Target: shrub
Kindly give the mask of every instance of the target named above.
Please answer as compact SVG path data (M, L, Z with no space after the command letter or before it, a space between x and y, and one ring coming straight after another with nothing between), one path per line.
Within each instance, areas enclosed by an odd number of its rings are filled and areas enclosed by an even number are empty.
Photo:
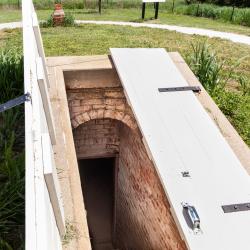
M66 26L75 26L75 20L74 16L70 13L65 13L65 16L63 25Z
M23 59L22 54L18 51L11 49L8 50L0 51L0 87L1 91L0 98L0 103L5 102L21 94L23 89Z
M76 25L74 16L70 13L65 13L64 22L63 20L62 26L68 27L70 26L74 26ZM40 22L40 26L44 28L49 27L53 27L55 26L53 21L53 17L51 14L48 19L47 20L47 21Z
M19 237L15 237L22 234L24 230L24 205L25 197L24 199L25 185L24 162L24 154L20 153L18 154L14 152L14 138L15 136L13 132L11 139L10 137L8 141L6 141L3 149L1 153L0 162L0 171L3 181L0 182L0 205L1 209L0 216L0 230L2 239L9 243L9 245L13 246L13 249L18 249L21 244Z
M24 249L24 219L25 215L24 206L24 201L25 185L24 180L25 176L24 169L24 114L22 106L18 106L2 113L0 113L0 208L0 249L12 250L13 249ZM22 55L19 51L11 50L0 51L0 86L1 90L0 99L0 103L2 103L23 94L23 59Z
M222 111L227 117L236 129L246 143L250 146L250 83L248 79L244 77L240 77L236 79L234 79L233 73L235 68L239 64L240 60L233 65L230 69L224 69L224 62L220 62L215 52L211 51L211 50L205 41L200 43L194 44L191 45L192 49L192 53L187 57L187 61L190 67L198 78L202 84L215 101L219 107ZM234 91L228 91L225 87L227 83L231 80L238 80L240 88L240 92ZM226 76L224 72L227 72Z
M238 24L250 27L250 9L248 8L234 8L226 6L221 7L211 4L199 4L191 3L193 4L185 5L187 6L183 5L178 6L175 8L175 12L179 14L183 14L187 15L203 17L214 19L219 19L236 24Z
M250 118L249 120L250 114L250 96L248 95L242 95L242 94L238 92L234 92L223 89L221 89L214 92L212 96L215 101L221 110L227 117L240 135L245 142L250 146Z
M238 78L239 86L240 84L240 89L243 95L250 95L250 79L247 78L243 76L241 76Z
M188 58L188 62L195 75L197 76L199 80L203 85L209 93L213 93L218 87L222 87L224 86L223 79L222 80L221 74L223 67L223 63L220 63L217 58L216 53L210 51L209 47L205 40L205 42L194 44L191 45L192 48L192 52Z

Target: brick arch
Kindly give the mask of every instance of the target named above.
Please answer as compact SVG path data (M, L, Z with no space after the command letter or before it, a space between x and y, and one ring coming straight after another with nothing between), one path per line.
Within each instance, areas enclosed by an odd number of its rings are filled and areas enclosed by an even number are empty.
M72 126L74 129L78 127L80 125L91 120L97 119L101 119L105 118L114 119L122 122L132 129L133 130L135 130L137 128L137 124L135 120L131 115L126 113L122 111L117 111L102 109L98 109L96 110L92 110L81 113L72 118L71 121Z

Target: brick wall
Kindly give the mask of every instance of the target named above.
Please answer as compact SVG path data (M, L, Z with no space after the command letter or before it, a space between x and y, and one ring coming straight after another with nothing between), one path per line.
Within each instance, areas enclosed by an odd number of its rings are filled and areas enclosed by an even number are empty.
M158 250L166 249L179 250L186 249L170 213L169 205L167 201L156 172L152 163L147 156L136 121L124 95L121 87L84 88L77 88L71 89L68 83L67 95L77 154L78 158L99 157L103 155L119 153L119 167L117 180L116 207L116 241L118 249L143 250L151 249Z
M95 119L87 122L79 126L75 129L73 131L74 140L77 154L78 158L107 157L118 153L119 149L119 138L118 121L113 119Z
M119 159L118 182L117 205L117 212L116 235L119 248L124 249L128 249L145 250L149 249L160 250L170 249L175 250L186 249L185 245L181 239L174 221L170 213L169 204L163 191L158 176L152 163L149 159L146 152L139 133L131 130L123 124L120 128L120 146Z
M124 95L121 87L116 88L101 88L81 89L67 90L68 101L71 119L72 127L75 128L81 124L94 119L101 119L106 118L115 119L121 121L127 125L132 128L136 128L137 126L131 110L128 104Z

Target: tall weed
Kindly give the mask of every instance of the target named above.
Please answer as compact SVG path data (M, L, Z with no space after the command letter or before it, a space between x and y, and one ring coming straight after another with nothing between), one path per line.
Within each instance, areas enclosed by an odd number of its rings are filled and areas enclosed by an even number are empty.
M231 122L245 142L250 146L250 84L249 79L242 77L235 78L234 73L235 69L244 58L241 59L229 68L224 68L225 62L221 62L218 58L216 52L213 52L206 41L191 45L192 51L187 57L187 61L190 67L201 83L212 97L222 111L227 117ZM240 91L230 91L225 88L228 83L232 81L238 81Z
M218 87L223 87L225 83L221 73L223 69L223 63L219 62L217 58L216 53L212 52L211 51L208 44L205 42L195 44L191 44L192 50L191 54L188 58L188 62L191 68L200 81L209 93L211 93L215 91Z

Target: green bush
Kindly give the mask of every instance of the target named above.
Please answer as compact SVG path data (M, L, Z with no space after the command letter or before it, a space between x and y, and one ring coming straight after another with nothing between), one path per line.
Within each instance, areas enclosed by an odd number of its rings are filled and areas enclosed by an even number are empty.
M19 249L22 244L21 242L17 242L21 239L19 237L24 231L24 205L25 197L24 199L25 187L24 160L24 153L18 153L14 152L14 139L15 135L13 133L11 138L7 141L5 143L0 159L0 171L2 179L0 182L0 205L1 209L0 216L0 231L2 239L9 243L14 249Z
M224 114L225 114L237 131L245 142L250 146L250 118L249 120L250 114L250 95L242 95L242 93L229 91L225 89L221 89L214 92L212 96L215 101Z
M218 61L216 53L212 52L206 42L205 40L204 42L190 45L192 48L192 52L188 58L188 63L190 66L192 70L209 93L213 93L216 89L223 87L224 87L225 83L224 82L224 77L222 77L223 63L222 63Z
M23 89L23 59L22 54L18 51L11 49L7 49L9 50L0 51L0 87L1 91L0 98L0 103L7 101L21 94Z
M176 7L175 12L179 14L183 14L187 15L203 17L214 19L220 19L224 21L231 22L235 24L243 25L246 26L250 26L250 9L248 8L235 8L224 6L225 7L220 7L215 5L209 4L199 4L195 3L197 4L181 5Z
M0 114L0 208L0 249L12 250L13 249L24 249L24 220L25 216L24 205L25 184L24 157L24 117L23 106L19 106L1 113ZM23 59L22 55L19 51L11 50L0 51L0 86L1 90L0 97L0 103L2 103L23 94Z
M63 25L68 27L69 26L75 26L75 20L74 16L70 13L65 13L65 16Z
M195 44L191 44L192 52L187 58L187 61L190 67L201 83L212 97L222 111L227 117L236 129L245 142L250 146L250 83L248 79L244 77L235 78L233 73L240 61L235 63L231 68L227 70L223 69L224 65L224 62L220 62L215 52L211 51L211 50L205 41L200 43ZM240 88L240 92L234 91L229 91L225 88L230 81L237 80L239 84ZM226 71L228 74L222 73Z
M70 13L65 13L64 22L63 20L62 26L68 27L70 26L74 26L76 25L74 16ZM53 21L53 17L51 14L48 19L47 20L47 21L40 22L40 26L44 28L50 27L54 27L55 26Z

